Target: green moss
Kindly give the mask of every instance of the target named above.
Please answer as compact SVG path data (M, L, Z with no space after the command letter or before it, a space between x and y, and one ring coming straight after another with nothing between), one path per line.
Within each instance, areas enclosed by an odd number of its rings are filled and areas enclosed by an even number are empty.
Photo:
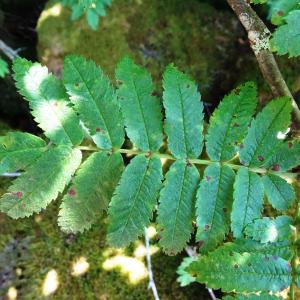
M66 54L73 53L80 54L93 59L102 67L109 76L113 77L116 64L126 54L133 56L136 61L147 67L152 74L157 85L157 90L161 91L161 79L163 71L166 65L173 62L182 70L188 73L197 81L206 100L210 97L212 89L224 74L224 63L228 58L233 57L235 35L234 26L237 22L230 13L217 10L208 4L193 0L182 1L178 0L169 1L151 0L115 0L112 6L107 12L107 16L101 19L101 23L97 31L92 31L87 25L84 19L77 22L70 21L70 13L68 9L63 7L54 0L50 0L39 20L37 28L39 39L38 51L40 60L56 72L60 70L63 58Z
M109 249L105 241L106 223L100 222L90 231L76 236L66 235L60 231L56 224L58 203L54 203L43 214L22 220L12 220L0 214L0 221L1 233L0 242L1 250L10 239L22 239L26 237L31 237L29 248L29 255L18 258L17 265L22 271L22 279L11 284L18 287L18 291L21 296L20 299L42 299L42 287L46 276L49 271L54 270L58 273L59 286L50 299L69 299L104 299L117 300L122 299L139 300L152 299L152 295L147 286L148 282L146 277L141 277L140 281L133 283L126 274L122 274L122 267L106 270L103 264L119 256L124 260L131 258L130 267L137 263L137 269L133 269L133 274L139 274L139 265L146 269L145 257L139 258L134 252L138 245L143 245L143 240L122 251ZM170 299L190 300L195 299L207 299L207 292L199 284L186 288L180 288L176 280L176 269L180 263L182 257L167 257L159 251L152 255L153 270L157 286L161 299L165 300ZM76 277L72 275L72 265L79 257L85 257L89 265L89 269L84 275ZM151 240L152 245L157 242Z

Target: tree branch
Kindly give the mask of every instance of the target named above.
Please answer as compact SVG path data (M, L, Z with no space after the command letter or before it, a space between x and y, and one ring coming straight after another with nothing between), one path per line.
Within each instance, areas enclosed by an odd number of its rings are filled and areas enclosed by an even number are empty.
M194 248L190 246L186 246L185 249L185 250L189 256L190 257L196 257L198 256L195 246ZM211 288L207 288L208 292L209 293L212 300L217 300L217 299L212 289Z
M269 47L269 38L271 34L269 30L253 9L251 7L247 0L227 0L228 3L237 16L247 32L250 45L256 56L259 66L264 77L270 87L272 92L275 97L282 96L286 96L290 98L292 102L294 119L300 122L300 110L287 85L279 69L275 59Z
M148 288L151 289L155 300L160 300L158 294L156 286L154 280L151 263L151 256L150 247L149 236L147 228L145 228L145 238L146 250L147 266L149 279L149 283Z
M21 48L15 50L10 47L5 43L1 40L0 41L0 49L10 60L14 60L18 55L18 53L23 49Z

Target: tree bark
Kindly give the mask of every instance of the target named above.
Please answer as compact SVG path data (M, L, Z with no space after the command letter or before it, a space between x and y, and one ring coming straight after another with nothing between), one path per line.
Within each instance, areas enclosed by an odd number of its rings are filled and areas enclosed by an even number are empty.
M275 97L286 96L290 98L292 103L294 119L299 123L300 121L300 110L283 77L279 69L273 54L269 47L269 38L271 34L269 30L250 5L246 0L227 0L228 3L237 16L247 32L250 45L256 57L263 76L270 87L272 92Z

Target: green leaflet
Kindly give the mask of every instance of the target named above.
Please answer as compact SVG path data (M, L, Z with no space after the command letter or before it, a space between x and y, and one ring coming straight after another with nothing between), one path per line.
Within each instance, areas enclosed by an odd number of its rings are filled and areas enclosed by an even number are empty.
M206 146L208 155L212 160L219 161L219 160L226 161L231 159L237 152L237 146L245 136L247 132L248 126L251 120L257 104L257 93L256 86L253 82L249 82L242 85L225 97L213 114L210 118L210 124L208 128L208 133L206 137Z
M101 17L106 15L106 14L105 10L106 6L110 6L112 2L112 0L80 0L78 3L78 0L62 0L62 5L68 5L72 10L71 20L76 20L80 18L83 14L86 14L86 18L89 25L93 30L96 30L99 24L100 18Z
M260 254L231 252L221 248L214 251L205 256L200 257L197 262L192 262L187 271L201 283L205 283L209 287L215 289L221 288L223 292L230 292L234 290L237 292L242 292L271 291L276 292L286 288L290 285L292 280L290 263L282 258L273 259L272 257Z
M269 12L269 17L274 25L280 25L284 23L285 18L291 11L300 7L300 1L298 0L268 0Z
M255 219L260 217L263 209L263 202L264 190L263 185L259 176L245 168L240 168L237 174L234 186L234 199L231 216L231 226L233 233L234 237L239 238L243 236L242 233L246 225L250 223Z
M36 136L32 135L28 133L18 132L10 132L5 136L0 138L0 175L6 172L15 172L19 170L23 170L29 165L39 158L46 149L46 144L43 140Z
M197 158L201 153L203 145L203 103L200 101L201 97L194 82L186 75L176 69L173 65L169 65L166 70L163 76L163 85L164 89L163 98L163 102L166 112L165 129L168 139L168 145L173 155L177 158Z
M108 237L107 238L109 243L116 247L123 247L127 245L131 242L137 239L137 237L143 233L145 228L149 225L153 210L157 201L158 194L162 184L162 168L160 160L157 158L147 158L143 155L138 155L132 160L123 173L119 184L111 201L108 212L109 212Z
M158 224L161 230L160 234L161 238L159 243L163 248L166 253L176 254L181 251L189 240L193 229L192 226L192 220L194 216L194 210L195 198L200 176L198 171L194 165L187 165L185 161L177 160L171 167L166 176L166 179L164 183L164 187L161 191L160 196L160 204L158 210Z
M277 52L277 54L282 55L288 54L291 58L300 55L300 24L299 20L300 16L300 9L296 10L290 12L284 19L286 22L286 24L281 26L274 32L270 42L271 47L272 51Z
M278 300L283 299L283 298L275 296L276 295L271 295L267 293L261 293L258 295L253 294L247 295L236 295L235 297L227 296L222 298L222 300Z
M159 149L162 144L163 130L161 108L159 99L151 95L153 91L153 84L150 74L143 68L135 64L129 57L125 57L118 65L116 71L116 77L120 84L118 91L117 89L118 98L120 99L127 135L138 148L144 151L155 151Z
M245 232L248 238L251 238L262 243L274 242L287 240L291 237L292 231L291 227L293 222L293 218L286 216L278 216L277 218L273 219L266 217L256 220L252 223L247 225Z
M287 171L299 165L300 163L300 145L299 141L296 141L292 142L287 142L283 143L278 147L276 151L263 165L263 167L268 168L277 169L281 171L282 172Z
M13 64L14 76L19 93L29 102L31 113L41 129L43 129L45 135L55 144L71 144L76 145L80 144L83 138L83 132L79 124L79 119L71 107L65 90L61 82L55 79L53 75L48 73L48 69L37 63L33 63L22 58L15 59Z
M252 122L247 135L242 145L242 149L240 151L240 159L242 164L253 167L260 167L276 152L278 147L282 144L282 140L278 138L278 134L286 132L287 129L290 124L292 108L290 98L284 97L272 101L268 104L263 109Z
M9 72L8 65L0 56L0 78L4 78Z
M268 199L273 208L278 209L276 210L282 211L287 210L291 205L295 199L296 196L294 191L293 186L288 183L282 178L278 176L271 174L270 174L263 176L262 180L264 185L265 192Z
M234 177L235 175L231 168L225 165L221 166L217 163L216 163L209 166L205 169L204 176L200 184L200 187L197 193L196 211L197 219L197 227L198 227L196 239L200 242L201 246L200 251L204 253L215 248L220 242L222 242L229 228L229 215L231 207L232 199Z
M81 161L81 152L78 150L72 150L66 146L59 146L57 147L51 148L40 157L35 163L30 166L24 174L15 180L12 186L8 189L8 193L4 194L0 201L0 210L13 218L18 218L27 217L44 209L52 200L56 199L59 193L62 192L71 179L71 177L79 166Z
M251 0L252 3L257 4L262 4L267 3L268 0Z
M197 261L198 258L196 257L185 257L180 265L177 270L176 273L179 275L177 279L177 282L179 282L181 287L184 287L190 284L191 283L196 281L197 280L193 277L185 270L192 262Z
M80 117L84 124L88 129L95 143L99 148L107 150L114 148L120 148L124 141L124 132L121 111L115 95L114 90L109 81L100 68L95 65L95 63L82 57L73 55L65 57L64 66L63 80L71 100L74 105L74 109L79 113Z
M290 246L290 241L287 240L279 242L273 243L262 243L249 239L235 239L234 243L228 242L224 244L218 249L223 248L227 251L242 253L245 252L256 254L255 253L259 254L270 255L276 260L279 257L289 260L292 258L293 254L292 250Z
M96 152L91 155L82 165L78 171L71 187L68 192L64 197L60 209L58 223L62 230L68 232L82 232L87 229L90 229L92 225L99 219L103 211L107 209L110 199L123 171L124 167L122 156L118 153L111 154Z

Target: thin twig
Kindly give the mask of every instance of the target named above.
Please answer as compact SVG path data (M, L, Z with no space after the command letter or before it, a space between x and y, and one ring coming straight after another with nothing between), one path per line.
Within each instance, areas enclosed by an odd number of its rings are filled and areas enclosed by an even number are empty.
M22 50L24 49L22 48L20 48L15 50L10 47L4 42L1 39L0 42L0 49L10 60L14 60L17 56L18 58L18 53Z
M198 255L196 251L196 247L186 246L185 249L187 253L190 257L198 257ZM211 288L207 288L208 292L210 295L212 300L217 300L217 298L214 293L212 289Z
M290 98L292 102L294 119L300 122L300 110L287 85L279 69L273 54L270 49L269 44L269 39L271 34L268 28L251 7L247 0L227 0L228 3L237 16L247 32L250 45L256 56L259 66L264 77L271 89L273 94L275 97L286 96Z
M21 176L21 173L4 173L0 175L0 176L5 177L17 177Z
M147 265L149 280L148 288L152 290L153 294L155 300L159 300L159 298L153 275L151 263L151 257L149 237L147 228L145 228L145 237L146 251Z

